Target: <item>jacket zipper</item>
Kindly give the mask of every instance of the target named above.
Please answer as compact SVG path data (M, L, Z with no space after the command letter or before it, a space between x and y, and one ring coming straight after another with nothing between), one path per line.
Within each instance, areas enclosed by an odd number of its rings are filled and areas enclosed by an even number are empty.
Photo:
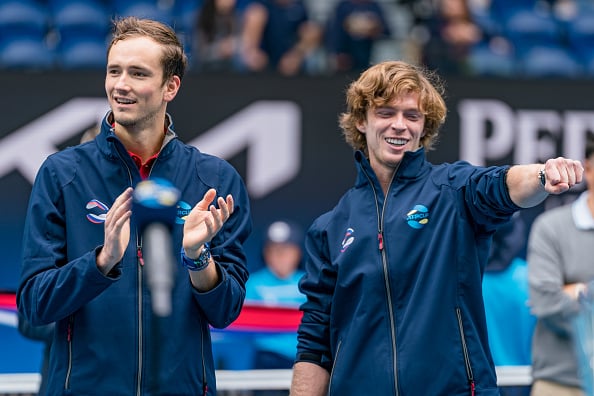
M380 229L378 236L382 260L384 276L388 307L388 311L390 323L391 339L392 349L394 358L393 363L395 395L399 395L398 386L398 372L397 343L397 338L396 325L394 315L394 310L392 302L391 289L389 279L388 262L385 250L383 248L383 230Z
M468 381L470 386L470 392L471 396L475 396L475 382L473 376L472 367L471 367L469 355L464 332L460 307L456 308L456 312L458 323L461 340L465 365L467 376Z
M138 362L137 385L136 396L142 396L142 381L143 359L143 309L142 311L143 303L142 295L143 289L142 285L144 262L142 251L142 237L137 228L136 233L137 244L136 249L137 261L139 265L137 265L138 309L139 326L138 327ZM133 177L130 169L126 162L122 157L118 149L116 151L119 157L126 169L129 177L129 185L133 187ZM156 163L159 159L158 156L151 166L147 178L150 177ZM203 368L204 376L206 378L205 368ZM205 382L205 396L207 387Z
M138 263L137 268L138 307L138 319L139 323L138 330L138 360L137 383L137 396L141 396L142 373L143 367L143 325L142 327L143 319L143 312L142 307L143 303L142 294L142 269L144 265L144 262L142 254L142 240L137 236L137 259Z
M328 395L332 395L332 384L334 372L337 362L341 348L342 342L342 340L339 340L337 347L336 353L335 353L332 365L330 376L328 391Z
M142 392L142 381L143 359L143 317L142 304L143 300L142 295L142 270L144 263L142 252L142 240L137 228L136 233L136 244L137 268L137 286L138 298L137 302L138 316L138 341L137 345L138 351L137 359L138 367L137 376L136 395L141 396ZM133 186L133 177L130 168L121 154L120 150L116 149L117 154L125 168L128 174L129 180L129 186Z
M136 227L136 238L137 270L138 310L138 318L139 322L138 331L138 361L137 384L137 389L136 396L142 396L143 364L143 347L144 343L143 334L143 287L142 282L143 278L144 260L142 251L143 243L142 235ZM130 169L124 160L124 165L126 166L128 173L131 187L133 178ZM149 178L156 162L158 161L158 156L151 166L147 178ZM157 384L159 379L155 379Z
M395 170L385 195L381 213L378 217L378 248L381 254L388 307L392 346L391 344L394 358L393 362L394 384L395 395L399 396L398 381L398 367L397 344L397 331L392 300L391 288L389 280L389 268L387 254L384 248L385 247L384 238L384 225L385 211L393 180L396 174L396 170ZM376 206L378 201L376 196Z
M391 289L389 279L389 274L388 261L385 249L384 238L384 227L383 227L385 211L390 190L397 171L397 168L393 174L389 184L388 188L384 197L384 201L380 213L379 202L376 190L370 176L364 171L373 192L376 206L376 212L378 227L378 249L381 255L382 264L384 279L388 309L388 315L390 323L391 347L394 358L393 363L394 387L395 395L399 396L398 383L398 368L397 345L397 338L396 323L394 315L394 310L392 300Z
M201 331L200 337L201 343L201 356L203 383L203 396L206 396L208 391L208 385L206 371L204 353L204 338L205 330L204 332L202 328Z
M65 380L65 384L64 386L66 390L70 388L70 380L72 369L72 344L73 326L74 318L71 314L69 317L67 328L67 332L68 354L68 366Z

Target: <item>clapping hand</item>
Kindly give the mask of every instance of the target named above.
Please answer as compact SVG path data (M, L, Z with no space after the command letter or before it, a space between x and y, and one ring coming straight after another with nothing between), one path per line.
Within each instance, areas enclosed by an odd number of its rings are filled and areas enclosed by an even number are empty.
M205 194L202 200L197 203L186 218L184 228L183 246L187 256L191 258L196 258L200 253L204 244L210 242L233 212L234 206L234 202L231 195L227 195L226 200L222 197L217 198L218 210L212 203L216 196L216 189L209 189Z

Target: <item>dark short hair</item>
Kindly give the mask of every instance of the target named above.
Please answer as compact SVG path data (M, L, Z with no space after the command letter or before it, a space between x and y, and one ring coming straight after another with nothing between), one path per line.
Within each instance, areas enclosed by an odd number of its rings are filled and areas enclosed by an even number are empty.
M136 18L138 17L129 17L121 18L113 20L113 27L112 38L107 50L108 56L112 47L116 42L133 37L146 37L150 38L163 46L163 55L161 61L163 68L163 76L164 82L176 74L181 80L184 75L187 64L187 57L184 51L183 45L172 28L165 24L154 20Z

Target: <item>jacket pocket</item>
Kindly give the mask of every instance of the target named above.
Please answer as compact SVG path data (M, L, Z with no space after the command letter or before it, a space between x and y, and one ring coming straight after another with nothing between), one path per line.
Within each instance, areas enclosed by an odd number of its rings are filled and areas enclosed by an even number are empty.
M474 396L475 392L475 383L467 344L464 329L461 310L458 306L456 309L456 313L458 325L460 336L463 355L465 367L467 378L470 388L470 395Z
M332 364L332 369L331 369L329 382L328 395L331 396L332 394L332 382L333 384L335 370L338 364L338 360L340 355L342 343L342 340L339 340Z
M67 390L70 388L70 380L72 371L73 353L73 341L72 343L74 324L74 316L72 315L68 317L67 332L66 336L67 338L67 350L68 354L67 359L68 359L67 364L67 369L65 378L64 389Z

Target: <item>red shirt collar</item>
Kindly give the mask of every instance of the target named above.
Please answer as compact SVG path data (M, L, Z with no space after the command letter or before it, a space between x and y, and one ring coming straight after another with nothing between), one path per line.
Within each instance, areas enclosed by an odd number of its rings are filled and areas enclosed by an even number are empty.
M128 150L128 152L134 162L137 166L140 172L141 177L143 180L148 178L150 174L150 171L154 162L157 158L159 153L152 155L143 165L141 157L134 153ZM111 121L111 125L113 129L115 126L115 122ZM164 133L167 131L166 127Z
M132 152L128 151L129 154L137 166L140 172L141 177L143 180L148 178L150 174L150 171L154 162L158 158L158 153L151 156L143 165L141 157Z

